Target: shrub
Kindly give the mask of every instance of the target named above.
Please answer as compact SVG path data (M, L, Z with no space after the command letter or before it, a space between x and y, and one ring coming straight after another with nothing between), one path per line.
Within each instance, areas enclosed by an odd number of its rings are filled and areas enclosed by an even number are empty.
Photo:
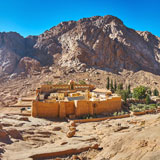
M52 85L54 83L51 81L45 81L47 82L43 82L48 85Z
M151 109L156 109L157 108L156 104L150 104L149 107Z
M136 106L140 109L144 108L144 105L143 104L139 104Z
M150 109L149 105L146 105L144 106L145 110L149 110Z
M115 112L114 111L113 116L117 116L117 112Z
M159 91L156 89L154 89L153 94L155 96L159 96Z
M80 79L79 84L84 85L82 84L86 84L86 82L82 80L81 81Z
M139 108L136 108L132 111L135 112L140 112Z
M139 86L139 87L133 89L133 97L137 99L142 99L146 98L146 95L147 87L143 86Z
M129 96L128 90L119 90L115 92L117 93L117 94L121 96L121 97L124 101L125 103L126 101Z
M146 104L149 104L151 101L150 97L147 93L147 95L145 99Z

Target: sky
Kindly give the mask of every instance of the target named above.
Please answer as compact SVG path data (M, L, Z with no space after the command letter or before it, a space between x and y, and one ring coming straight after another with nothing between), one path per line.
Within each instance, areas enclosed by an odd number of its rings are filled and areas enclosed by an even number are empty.
M136 30L143 31L148 31L160 37L160 0L0 0L0 32L5 32L14 31L19 33L25 37L29 35L38 35L42 33L46 30L48 30L52 27L57 25L63 21L76 20L86 17L98 16L111 15L115 16L121 19L127 27L132 28Z

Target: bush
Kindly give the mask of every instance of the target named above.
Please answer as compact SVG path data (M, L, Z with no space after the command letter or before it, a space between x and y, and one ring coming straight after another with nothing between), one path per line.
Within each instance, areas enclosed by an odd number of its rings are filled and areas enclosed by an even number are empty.
M149 107L151 109L156 109L157 108L156 104L150 104Z
M144 105L143 104L139 104L136 106L140 109L144 108Z
M125 103L127 100L128 97L129 99L129 94L128 90L120 90L116 91L117 94L121 96L121 97L124 101Z
M147 95L145 99L146 104L149 104L151 101L150 97L147 93Z
M159 91L156 89L154 89L153 94L155 96L159 96Z
M140 112L140 109L139 108L135 108L134 110L133 108L133 112Z
M146 105L144 106L145 110L149 110L150 109L149 105Z
M52 85L54 83L51 81L45 81L47 82L43 82L48 85Z
M80 79L79 84L83 85L87 83L86 82L82 80L81 81Z
M139 87L133 89L133 97L137 99L142 99L146 98L146 95L147 87L143 86L139 86Z
M113 116L117 116L117 112L115 112L114 111Z

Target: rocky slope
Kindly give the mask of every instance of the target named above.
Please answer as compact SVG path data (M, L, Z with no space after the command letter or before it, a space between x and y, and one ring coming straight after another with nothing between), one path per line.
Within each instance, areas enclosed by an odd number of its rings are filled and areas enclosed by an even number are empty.
M19 159L28 160L37 159L46 160L56 159L65 160L75 160L79 159L84 160L149 160L160 160L160 114L151 115L147 115L136 117L135 116L122 119L110 120L95 122L76 124L76 133L74 137L68 138L66 135L69 129L69 123L65 122L55 122L48 120L30 117L26 117L14 114L2 114L1 112L0 117L0 159L5 160L21 160Z
M60 54L57 63L61 66L70 67L85 66L85 65L99 68L115 72L125 69L134 71L143 70L155 73L159 73L160 59L160 38L157 37L148 32L138 32L132 29L127 28L122 21L115 17L107 15L103 17L95 16L97 17L85 18L80 20L76 22L75 21L63 22L57 26L52 28L48 31L39 36L35 47L41 50L43 49L49 54L51 54L55 57Z
M142 70L158 74L160 73L160 38L155 36L148 32L144 32L136 31L132 29L126 27L121 20L113 16L108 15L103 17L97 16L89 18L84 18L77 21L73 21L63 22L40 35L36 37L32 36L25 38L16 33L11 32L7 33L0 33L0 66L1 72L6 73L20 72L28 70L27 68L21 68L22 65L19 65L20 60L25 57L29 57L35 60L33 60L26 58L22 60L25 63L24 61L31 61L34 70L39 62L41 66L46 65L55 65L61 67L75 68L81 70L87 67L91 67L98 68L116 73L125 69L132 71L137 71Z

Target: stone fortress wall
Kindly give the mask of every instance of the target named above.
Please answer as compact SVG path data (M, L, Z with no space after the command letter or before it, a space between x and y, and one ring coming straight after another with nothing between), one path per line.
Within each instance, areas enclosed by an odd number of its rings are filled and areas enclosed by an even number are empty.
M96 99L92 100L89 98L93 97L91 95L92 91L96 88L92 85L82 84L77 84L73 81L69 81L71 82L69 84L57 85L43 85L39 88L36 91L37 95L37 99L32 102L32 117L55 118L75 117L80 117L84 115L93 115L112 113L121 110L121 97L117 96L111 96L109 98L105 92L106 98L105 100L100 100ZM46 94L51 95L57 94L58 95L56 99L53 98L49 99L42 99L39 97L45 97ZM67 96L70 100L68 101L64 100ZM110 96L111 91L107 91ZM80 99L80 97L84 97L84 99Z
M62 101L52 102L49 103L37 101L33 101L32 106L32 116L34 117L53 118L63 118L67 117L71 115L75 115L75 117L78 117L89 114L92 115L97 114L112 113L120 110L121 108L121 97L113 97L109 99L108 99L105 101L85 101L87 100L73 101L66 102Z

